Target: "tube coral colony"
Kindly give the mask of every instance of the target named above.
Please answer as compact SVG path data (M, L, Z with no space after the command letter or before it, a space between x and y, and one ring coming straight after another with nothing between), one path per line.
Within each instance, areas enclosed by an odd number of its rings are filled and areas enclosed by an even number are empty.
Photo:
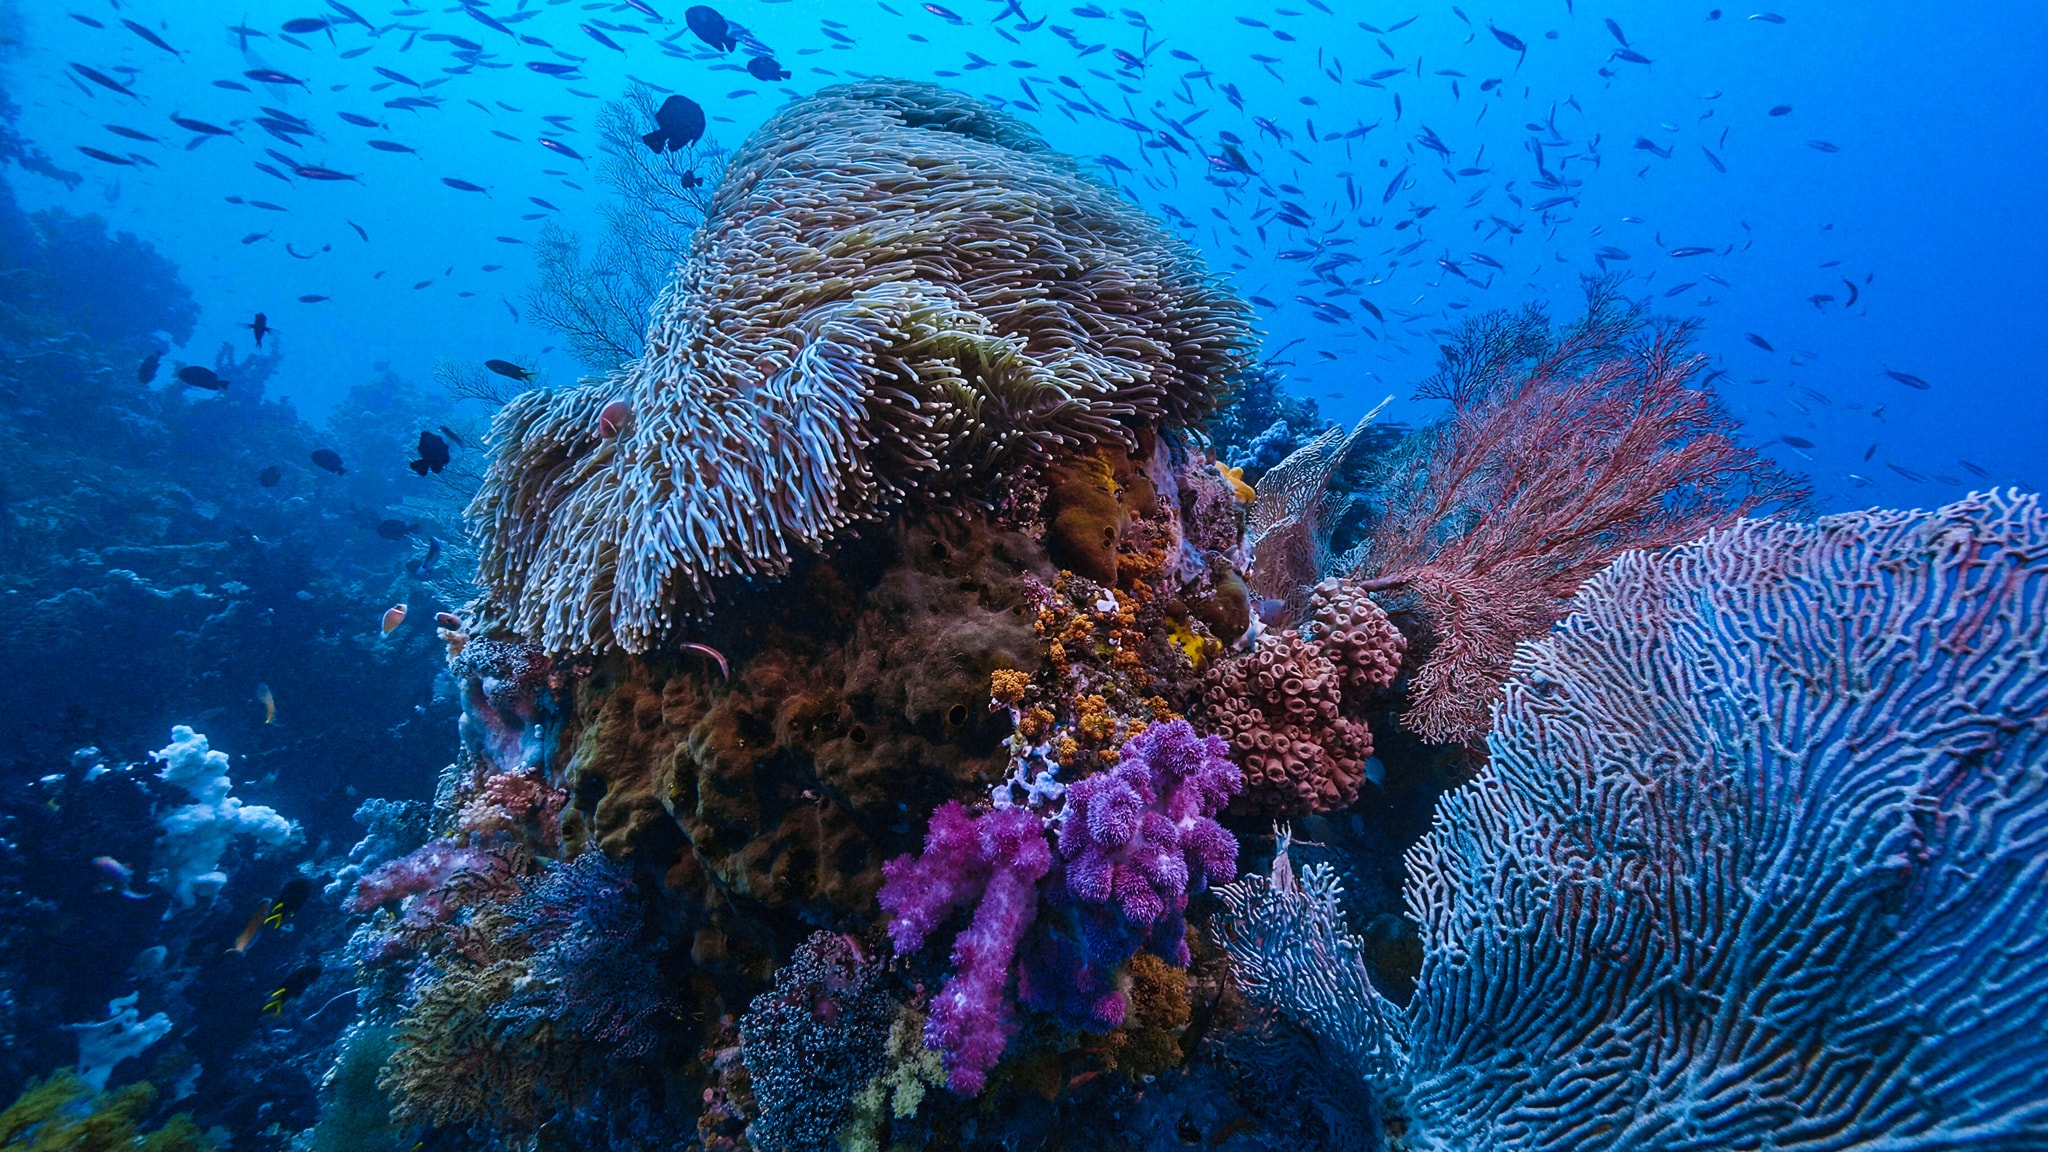
M428 797L362 803L363 838L258 893L237 871L304 848L299 824L230 795L226 756L180 726L151 774L94 767L43 781L53 812L111 776L157 816L154 872L122 870L109 907L169 905L167 924L221 924L223 976L173 981L163 947L106 1019L79 1025L80 1068L26 1094L86 1093L70 1112L147 1105L99 1091L173 1045L172 1016L221 982L304 1081L305 1114L251 1146L317 1149L1561 1149L2048 1148L2048 508L2017 490L1980 492L1931 511L1809 516L1809 491L1744 441L1685 325L1656 318L1619 279L1588 280L1581 313L1490 312L1444 334L1433 423L1331 425L1281 389L1244 304L1188 244L1001 107L924 82L865 78L792 99L725 158L631 360L565 388L511 363L467 513L477 580L462 603L359 621L362 647L433 644L459 721L455 756ZM308 691L264 690L266 733L315 708ZM744 32L701 6L684 23L713 47ZM672 100L656 162L694 144ZM518 38L518 13L476 5L477 27ZM593 15L584 32L611 50L626 33Z

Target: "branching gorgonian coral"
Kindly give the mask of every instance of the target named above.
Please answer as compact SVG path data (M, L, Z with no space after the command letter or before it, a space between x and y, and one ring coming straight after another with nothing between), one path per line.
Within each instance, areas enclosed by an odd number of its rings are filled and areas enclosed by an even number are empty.
M1580 584L1625 550L1683 542L1759 509L1797 508L1807 491L1758 453L1735 443L1738 426L1710 390L1692 384L1706 358L1688 350L1691 324L1653 325L1640 306L1622 299L1617 281L1588 280L1586 316L1555 331L1540 309L1476 317L1445 350L1439 373L1418 390L1420 396L1449 402L1450 415L1416 435L1409 456L1386 467L1362 562L1351 569L1367 590L1388 593L1387 608L1416 612L1426 629L1403 726L1432 742L1469 742L1480 738L1518 642L1539 636L1560 616Z
M1371 989L1335 912L1328 880L1248 879L1223 891L1233 913L1223 939L1244 970L1246 990L1348 1052L1400 1107L1412 1149L1644 1149L2039 1148L2048 1143L2048 1055L2048 709L2048 517L2037 497L1989 493L1930 512L1862 512L1801 524L1751 520L1666 552L1631 552L1588 582L1555 632L1521 648L1493 728L1486 772L1443 800L1433 830L1410 852L1407 900L1421 923L1425 957L1414 1000L1374 1037L1374 1022L1399 1012Z
M1196 254L1014 119L970 98L925 84L881 80L830 88L787 105L734 154L682 265L657 304L641 358L597 381L516 399L496 422L497 462L472 509L484 534L483 579L505 624L549 650L648 649L707 604L721 575L779 576L794 558L912 498L974 499L985 482L1062 448L1099 441L1132 447L1141 428L1197 426L1251 345L1248 310L1211 280Z

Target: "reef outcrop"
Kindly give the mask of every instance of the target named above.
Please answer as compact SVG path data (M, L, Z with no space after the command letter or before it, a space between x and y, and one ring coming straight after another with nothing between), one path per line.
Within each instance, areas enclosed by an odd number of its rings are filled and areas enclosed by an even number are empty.
M823 89L782 109L735 153L688 256L659 300L641 359L569 390L528 393L505 408L496 425L499 456L473 509L485 539L483 574L498 619L547 651L650 650L701 613L723 577L782 577L797 559L910 502L975 503L989 482L1090 444L1135 450L1142 430L1195 427L1212 409L1225 379L1244 365L1251 340L1248 308L1213 283L1195 252L1012 117L959 93L908 81L875 80Z

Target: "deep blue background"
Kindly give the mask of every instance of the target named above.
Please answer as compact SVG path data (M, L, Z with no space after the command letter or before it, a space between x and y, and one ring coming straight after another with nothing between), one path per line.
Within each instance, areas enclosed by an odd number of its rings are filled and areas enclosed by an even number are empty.
M1933 504L1984 482L1962 460L2005 482L2038 486L2048 413L2039 367L2048 359L2040 190L2048 181L2048 36L2033 4L1779 3L1780 24L1700 3L1412 3L1148 4L1138 9L1022 0L1029 33L1001 0L954 0L958 24L903 0L732 0L721 8L795 74L765 85L682 29L682 3L651 0L663 24L623 4L502 0L474 6L549 48L496 33L455 4L355 4L381 31L344 23L293 46L275 38L288 18L335 15L324 0L81 0L14 6L7 84L23 107L22 133L87 179L77 188L13 172L23 203L95 210L157 244L182 266L207 311L186 355L201 363L257 309L267 310L289 354L275 392L317 413L387 360L401 376L426 381L437 358L537 357L556 381L578 374L552 334L513 321L533 272L527 248L495 237L535 238L542 196L570 227L594 232L600 195L592 169L539 148L542 130L595 159L594 113L634 76L694 96L711 113L713 135L733 144L787 97L860 73L932 78L1009 99L1030 79L1040 106L1016 109L1065 151L1127 164L1116 176L1148 208L1170 205L1198 225L1188 235L1247 294L1261 295L1269 348L1288 343L1298 387L1340 418L1394 393L1396 418L1427 414L1404 400L1432 364L1438 332L1473 310L1537 300L1566 315L1603 246L1668 310L1705 319L1702 346L1728 374L1716 381L1762 442L1791 434L1816 447L1775 451L1814 478L1822 508ZM1294 300L1310 261L1280 259L1317 246L1360 257L1342 273L1392 321L1373 324L1350 294L1331 297L1354 320L1327 324ZM1062 110L1053 95L1081 91L1121 120L1195 119L1186 155L1102 117ZM267 147L360 176L360 183L280 182L253 169ZM264 103L309 119L322 135L294 151L247 122ZM1206 180L1221 129L1237 134L1261 179ZM1533 139L1553 140L1544 158L1578 199L1546 214L1525 209L1559 192L1538 188ZM378 76L377 64L408 75L446 102L422 113L382 107L413 89ZM260 66L306 78L309 87L216 88ZM238 128L189 152L172 112ZM66 67L75 61L125 79L139 100L88 85ZM157 166L111 167L77 152L77 144L147 156ZM1314 220L1308 230L1268 220L1278 198L1298 203ZM1506 266L1483 288L1443 270L1440 257L1487 281L1476 252ZM154 29L184 54L176 59L120 25L125 16ZM490 55L471 68L437 32L479 42ZM553 79L523 65L581 60L580 77ZM1610 17L1651 65L1618 60ZM1418 143L1425 124L1454 153L1447 164ZM105 131L111 122L164 137L143 145ZM414 146L418 157L369 150L371 137ZM578 30L587 21L627 48L622 56ZM1409 165L1412 184L1381 203L1392 174ZM1887 367L1926 378L1924 393L1884 376ZM283 214L227 203L227 196L276 201ZM344 124L340 109L377 117L382 130ZM261 29L245 56L228 26ZM489 195L453 191L441 176L487 186ZM1256 115L1290 135L1283 147L1252 122ZM1143 71L1117 63L1112 48L1145 57ZM1712 246L1714 254L1672 259L1679 246ZM1493 27L1529 46L1520 62ZM1863 296L1845 312L1846 276ZM538 118L572 116L559 135ZM1328 135L1377 124L1357 140Z

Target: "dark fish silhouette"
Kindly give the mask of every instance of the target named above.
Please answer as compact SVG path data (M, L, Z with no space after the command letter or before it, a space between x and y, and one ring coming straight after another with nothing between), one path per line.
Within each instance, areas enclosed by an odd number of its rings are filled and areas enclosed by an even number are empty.
M378 536L385 539L394 541L404 539L412 530L412 526L399 519L386 519L379 522L375 527L375 531Z
M304 877L295 877L285 883L276 899L271 903L269 911L264 920L264 927L275 929L280 928L289 921L311 896L314 887L312 881Z
M321 976L323 969L319 963L312 962L293 970L269 996L262 1010L263 1014L280 1016L284 1004L307 990Z
M309 87L304 81L274 69L256 69L245 71L244 76L248 79L267 84L294 85L304 88Z
M195 365L179 368L175 374L178 380L187 385L213 391L223 391L230 385L210 369Z
M430 575L434 564L438 561L441 554L441 546L437 538L430 536L426 553L409 568L409 572L416 578L424 579Z
M264 487L275 487L280 483L283 473L282 467L276 465L272 465L265 468L259 473L257 478L260 485Z
M139 96L127 87L100 72L87 66L73 62L71 67L82 76L96 84L111 90L140 100Z
M230 130L202 121L182 117L174 114L169 118L180 127L204 135L231 135Z
M735 47L737 42L731 33L724 17L714 9L705 5L695 5L686 10L685 19L690 30L709 46L720 51L728 51Z
M337 475L345 474L346 470L342 458L339 453L331 449L322 448L314 451L311 455L312 462L318 467Z
M524 382L532 379L532 372L508 361L497 359L485 360L485 367L494 373L515 380Z
M748 73L757 79L766 82L778 81L789 78L791 74L782 68L776 60L767 56L757 56L750 59L746 67Z
M693 144L702 137L706 123L703 109L695 101L683 96L678 95L667 98L655 115L656 129L642 136L643 142L656 153L680 150Z
M417 451L419 458L411 462L409 466L417 475L439 474L452 459L448 443L431 431L422 431L419 436Z
M260 349L266 335L275 330L268 325L266 315L262 312L256 312L250 324L246 325L252 332L256 346Z
M128 166L134 166L132 160L111 154L99 149L79 144L78 151L94 159L107 163Z
M157 374L163 353L159 350L151 353L142 361L138 368L138 382L145 384L151 383Z
M181 58L181 53L149 29L133 20L123 19L123 25L152 45Z

